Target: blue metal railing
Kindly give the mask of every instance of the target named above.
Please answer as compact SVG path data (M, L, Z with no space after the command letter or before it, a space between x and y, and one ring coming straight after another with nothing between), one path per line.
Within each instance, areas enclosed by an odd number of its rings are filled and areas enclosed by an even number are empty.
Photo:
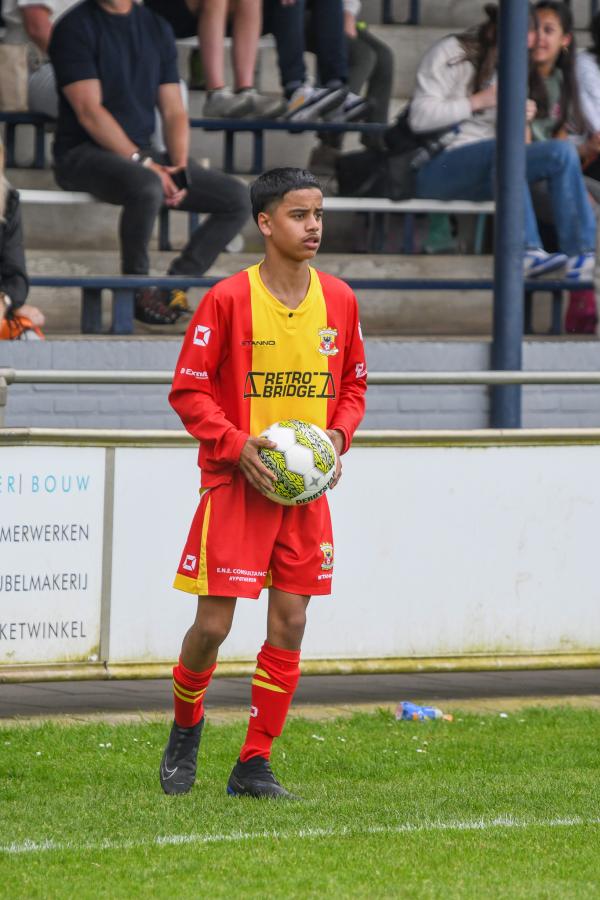
M137 289L152 286L169 289L177 288L210 287L222 279L205 276L196 278L177 276L61 276L39 275L30 277L31 286L53 288L60 287L82 289L81 333L97 334L102 332L101 290L111 290L113 297L111 333L124 335L133 333L134 307L134 296ZM346 281L354 291L374 290L388 291L457 291L464 292L493 290L494 284L493 279L443 279L393 278L384 279L366 278L347 278ZM550 293L552 297L552 315L551 334L561 334L562 292L574 287L563 280L528 280L524 285L525 297L524 328L526 333L532 333L533 296L537 293ZM578 284L579 290L593 287L591 281Z

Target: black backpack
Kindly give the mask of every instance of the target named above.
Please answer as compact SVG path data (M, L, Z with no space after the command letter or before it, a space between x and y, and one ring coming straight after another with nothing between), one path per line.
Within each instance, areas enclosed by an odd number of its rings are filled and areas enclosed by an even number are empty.
M443 149L442 136L449 134L447 130L416 134L409 126L409 106L406 106L393 125L384 132L385 149L370 148L342 155L338 159L336 169L340 196L371 197L384 197L394 200L405 200L415 196L415 182L418 169Z

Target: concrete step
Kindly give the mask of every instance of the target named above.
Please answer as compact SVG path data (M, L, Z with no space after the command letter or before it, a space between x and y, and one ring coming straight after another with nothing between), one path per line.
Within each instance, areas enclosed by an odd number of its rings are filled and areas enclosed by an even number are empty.
M490 292L474 292L374 291L357 291L360 306L363 329L367 335L448 336L490 335L493 315ZM489 278L492 274L492 259L486 256L419 256L331 254L322 253L317 260L317 268L343 278L443 278ZM119 271L119 261L117 253L69 250L58 253L37 250L27 253L30 275L110 275ZM80 326L80 291L75 289L33 288L29 300L42 308L47 318L47 336L78 335ZM218 277L232 274L256 262L259 257L255 254L221 254L208 274ZM136 322L136 333L169 336L181 335L185 330L185 322L173 327L151 328ZM550 317L549 303L541 296L536 305L536 329L549 329ZM151 256L152 274L165 273L173 254L153 252ZM108 330L110 322L110 292L104 292L104 327ZM195 307L202 295L200 288L190 291L190 303Z

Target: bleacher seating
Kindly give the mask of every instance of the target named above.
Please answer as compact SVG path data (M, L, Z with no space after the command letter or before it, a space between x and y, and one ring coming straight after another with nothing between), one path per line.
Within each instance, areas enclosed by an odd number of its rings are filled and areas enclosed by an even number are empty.
M282 163L305 165L310 142L319 131L337 130L350 132L346 143L348 150L358 146L358 131L375 130L380 126L315 124L308 129L303 125L269 121L260 122L205 119L199 114L204 95L191 92L190 98L190 119L192 127L192 153L198 157L211 156L214 165L221 162L224 170L251 173ZM396 0L387 3L381 0L363 0L363 14L371 20L374 31L388 40L395 51L397 67L394 89L393 113L400 108L411 91L415 68L424 50L435 40L454 28L479 20L482 5L474 0L450 0L443 4L433 0ZM366 212L377 217L379 224L388 213L402 213L404 217L402 250L406 253L414 250L414 221L416 215L441 212L479 217L474 245L476 252L481 252L485 218L493 214L494 204L411 200L398 203L379 198L348 198L327 196L324 204L328 212L344 215L344 220L350 223L349 212ZM40 206L48 208L70 206L74 212L73 223L65 221L65 246L69 246L69 228L76 229L77 209L93 208L95 201L89 195L51 190L51 183L44 181L44 190L39 190L40 182L21 172L18 182L24 208L25 222L41 215ZM5 123L8 166L25 157L19 133L22 127L34 127L33 169L48 163L44 156L48 120L43 117L21 113L0 113L0 121ZM100 329L98 309L100 287L86 276L34 273L32 283L35 289L50 286L79 287L82 291L82 331L96 334ZM391 279L385 286L374 279L362 280L368 289L440 290L491 290L491 279L427 278L427 258L423 262L423 278ZM131 333L132 284L124 285L115 274L111 283L102 281L103 287L113 289L113 333ZM532 330L532 301L535 291L551 292L552 297L552 334L560 333L561 293L565 285L558 281L530 285L526 298L525 323L527 332ZM261 44L261 90L278 91L279 85L272 39L266 37ZM171 243L169 215L166 210L159 222L159 248L168 249ZM579 28L586 25L582 10L590 0L576 0L576 10ZM191 40L181 45L182 73L187 69L185 55L195 41ZM381 24L393 19L406 25ZM196 219L190 216L190 227L195 227ZM353 225L345 225L350 236ZM43 293L36 300L43 305ZM253 235L253 224L247 232Z

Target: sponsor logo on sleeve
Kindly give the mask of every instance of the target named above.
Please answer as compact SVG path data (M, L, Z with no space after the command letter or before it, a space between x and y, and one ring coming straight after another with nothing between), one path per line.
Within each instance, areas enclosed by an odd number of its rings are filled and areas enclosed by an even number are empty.
M182 568L187 571L195 571L197 562L197 557L193 555L187 554L183 562Z
M212 333L211 328L204 325L196 325L193 340L194 345L204 347L208 346L209 341Z
M318 350L322 355L333 356L339 352L339 348L335 344L338 333L337 329L333 328L323 328L318 331L320 341Z
M355 369L355 375L356 379L360 379L366 376L367 373L366 364L362 362L356 364Z
M181 366L179 374L188 376L200 380L208 380L208 374L206 370L201 370L197 371L190 368L182 367Z

